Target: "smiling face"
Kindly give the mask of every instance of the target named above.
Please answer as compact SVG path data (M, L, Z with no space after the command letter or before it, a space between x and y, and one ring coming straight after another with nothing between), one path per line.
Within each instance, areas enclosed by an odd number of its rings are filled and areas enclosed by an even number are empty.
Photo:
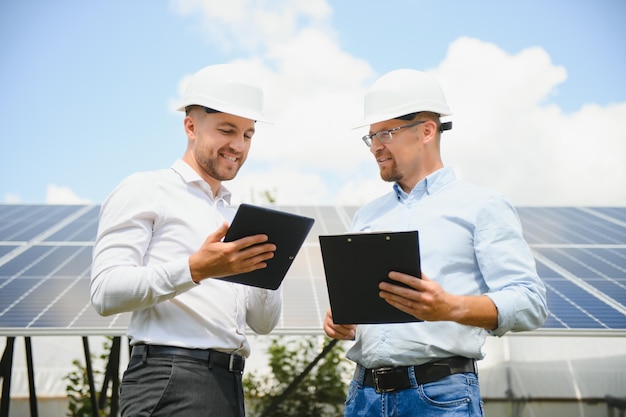
M406 184L413 183L412 178L419 169L421 150L422 145L418 139L417 132L419 126L392 132L393 138L392 142L386 143L382 143L377 138L373 139L370 151L374 156L379 168L381 178L385 181L392 182L396 182L404 188ZM407 123L404 121L395 119L378 123L371 125L370 133L374 133L395 128Z
M423 115L424 123L393 132L391 142L383 143L377 138L373 138L370 150L375 158L379 168L381 177L384 181L395 182L407 193L411 191L419 181L442 166L439 151L437 128L437 123L433 120L428 120L427 115ZM407 120L393 119L370 125L370 134L393 129L407 124ZM415 118L412 122L419 120Z
M184 120L185 130L188 137L188 147L183 160L195 169L198 173L211 187L215 194L222 181L230 180L234 178L246 159L250 148L252 137L255 131L255 121L225 113L207 113L200 107L191 110Z

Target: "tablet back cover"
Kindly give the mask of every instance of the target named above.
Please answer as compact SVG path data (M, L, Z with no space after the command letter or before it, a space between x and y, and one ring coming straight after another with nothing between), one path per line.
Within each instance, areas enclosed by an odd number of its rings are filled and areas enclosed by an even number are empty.
M265 268L246 273L220 277L218 279L274 290L278 288L282 282L314 223L314 219L291 213L248 204L241 204L236 213L224 239L225 243L244 237L259 234L267 234L269 243L275 244L277 248L273 258L269 259Z
M417 277L421 276L418 231L402 232L350 234L319 236L333 321L338 324L365 324L415 322L420 320L392 306L379 296L378 284L382 281L392 282L397 285L403 285L389 279L388 274L391 270L409 274Z

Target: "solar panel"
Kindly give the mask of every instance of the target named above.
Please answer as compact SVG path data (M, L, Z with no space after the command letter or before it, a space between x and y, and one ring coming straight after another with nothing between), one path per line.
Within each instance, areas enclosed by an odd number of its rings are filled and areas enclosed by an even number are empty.
M0 245L0 258L1 258L8 253L14 250L17 246L16 245L12 245L8 244L10 245Z
M604 213L618 212L613 209L589 209L570 207L552 207L548 208L530 207L525 207L518 210L524 228L524 232L529 244L567 245L582 244L594 245L611 244L624 245L626 241L626 223L620 220L624 215L616 215L610 216ZM619 210L626 212L625 208Z
M90 305L88 292L92 246L96 235L99 209L98 205L0 205L0 335L56 335L69 334L92 335L123 335L129 320L129 313L100 317ZM626 208L540 207L518 207L526 237L535 257L539 274L546 283L550 315L542 329L553 331L584 330L603 331L626 330ZM282 316L275 333L321 333L323 318L328 307L328 299L318 239L319 234L336 234L348 231L357 206L272 206L276 208L315 218L316 222L283 283L284 305Z
M0 205L0 241L29 241L64 220L72 213L76 211L77 206L52 205Z

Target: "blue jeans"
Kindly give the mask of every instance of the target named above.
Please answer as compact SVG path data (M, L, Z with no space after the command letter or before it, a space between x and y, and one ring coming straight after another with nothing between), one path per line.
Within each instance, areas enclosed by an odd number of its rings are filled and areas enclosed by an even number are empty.
M150 416L177 417L241 417L245 416L241 374L219 367L209 366L207 362L179 356L169 357L147 357L144 361L141 356L132 356L123 377L120 392L121 416L144 417Z
M411 382L411 388L387 393L377 393L374 387L362 386L363 376L363 371L356 379L351 381L345 407L345 417L472 417L483 417L483 407L477 375L473 373L461 373L448 376L434 382L426 384L418 384L411 368L408 375Z

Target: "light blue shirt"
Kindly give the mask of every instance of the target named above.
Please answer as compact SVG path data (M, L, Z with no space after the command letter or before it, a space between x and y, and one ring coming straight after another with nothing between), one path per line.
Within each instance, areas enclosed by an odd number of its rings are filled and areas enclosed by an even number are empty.
M482 348L488 333L501 336L507 332L532 330L542 325L547 315L545 286L537 274L534 258L523 236L518 214L507 198L488 189L458 179L451 168L445 167L423 179L409 194L404 193L398 185L394 183L394 190L361 208L355 215L352 227L353 232L399 231L418 230L422 272L439 283L446 292L462 295L476 295L485 294L492 299L498 310L498 328L492 332L479 328L446 321L357 326L356 342L347 354L348 358L367 368L415 365L434 359L457 355L481 360L484 356Z

